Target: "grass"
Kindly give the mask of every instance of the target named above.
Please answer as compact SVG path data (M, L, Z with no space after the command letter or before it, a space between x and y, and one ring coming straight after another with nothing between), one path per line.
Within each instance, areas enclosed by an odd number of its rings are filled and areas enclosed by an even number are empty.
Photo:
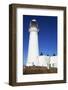
M53 73L57 73L57 68L50 67L49 69L46 67L42 67L44 66L40 67L42 66L25 66L23 69L23 74L37 74L46 73L50 73L48 74Z

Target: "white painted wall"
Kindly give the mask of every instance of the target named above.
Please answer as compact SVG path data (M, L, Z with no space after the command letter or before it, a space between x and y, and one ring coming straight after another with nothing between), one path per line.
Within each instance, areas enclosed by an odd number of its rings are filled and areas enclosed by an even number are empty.
M54 67L59 68L57 67L58 63L57 60L57 56L49 56L41 55L39 56L38 56L34 58L33 57L29 59L29 62L27 62L27 66L34 66L32 65L38 66L47 67L49 70L49 67ZM33 59L32 60L32 58L33 58Z
M33 64L36 66L40 66L47 67L49 70L49 67L54 67L58 68L57 65L58 64L57 60L57 56L49 56L41 55L35 58L37 59L33 61ZM31 63L30 66L33 66Z
M43 56L39 56L39 60L38 65L40 66L44 66L48 68L49 68L50 57L49 56L41 55Z
M50 60L51 67L57 67L58 63L58 61L57 63L58 57L56 56L52 56L51 55Z
M39 56L39 52L38 41L38 32L37 28L32 28L31 26L30 30L31 29L29 33L30 33L29 38L29 42L28 53L27 62L27 66L32 66L33 64L37 65L37 61L34 60L37 60L37 56Z
M38 90L36 89L41 90L46 90L44 89L49 90L55 90L53 89L58 90L68 90L68 83L64 84L58 84L46 85L42 85L28 86L27 87L25 86L21 87L23 86L17 87L12 87L8 85L8 80L9 74L8 76L9 71L8 73L9 67L9 47L8 49L9 45L8 46L9 40L8 42L9 38L9 34L8 36L9 28L9 17L8 19L9 15L9 10L8 5L11 3L19 3L24 4L22 3L27 4L35 4L46 5L61 6L67 6L67 15L68 17L68 0L0 0L0 90ZM67 62L67 82L68 80L68 61ZM67 33L67 45L68 43L68 31ZM68 24L67 26L67 31L68 29ZM68 53L68 47L67 49L67 53ZM68 18L67 17L67 22L68 22ZM67 59L68 59L68 55L67 54ZM40 78L42 78L41 76Z

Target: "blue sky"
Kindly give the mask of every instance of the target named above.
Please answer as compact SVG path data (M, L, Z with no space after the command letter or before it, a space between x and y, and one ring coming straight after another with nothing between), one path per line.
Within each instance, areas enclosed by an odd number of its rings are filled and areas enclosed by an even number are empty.
M28 33L29 28L29 24L32 19L36 19L38 23L39 33L38 32L39 46L39 55L41 52L45 55L49 54L47 55L51 56L55 53L56 56L57 54L57 17L55 16L35 16L27 15L23 15L23 33L24 31L23 38L24 38L23 41L24 39L23 43L24 55L24 59L23 57L24 61L24 65L27 61L28 49L29 35L29 31Z

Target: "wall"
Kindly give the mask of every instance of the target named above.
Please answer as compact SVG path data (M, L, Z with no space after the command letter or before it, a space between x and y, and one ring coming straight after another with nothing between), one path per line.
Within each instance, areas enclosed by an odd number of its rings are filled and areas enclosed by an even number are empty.
M45 85L30 86L25 87L27 86L21 87L23 86L19 87L12 87L8 85L8 75L9 65L8 67L9 63L9 44L8 46L9 41L8 43L9 37L9 6L7 6L11 3L21 3L25 4L23 3L28 4L33 4L48 5L52 5L63 6L67 6L67 10L68 8L68 3L67 5L68 1L68 0L0 0L0 90L36 90L34 89L43 90L52 90L50 89L55 90L53 89L58 90L67 90L68 88L68 83L64 84L59 84ZM68 23L68 19L67 17L67 21ZM68 16L68 11L67 14ZM68 25L67 28L68 30ZM68 82L68 77L67 80ZM68 65L68 61L67 64ZM68 66L66 67L68 68ZM68 36L67 37L68 39Z
M50 61L51 67L57 67L58 63L57 59L59 58L56 56L52 56L50 59ZM53 66L53 65L54 65L55 66Z
M37 58L39 58L38 65L40 66L44 66L48 67L49 65L50 57L49 56L41 55Z

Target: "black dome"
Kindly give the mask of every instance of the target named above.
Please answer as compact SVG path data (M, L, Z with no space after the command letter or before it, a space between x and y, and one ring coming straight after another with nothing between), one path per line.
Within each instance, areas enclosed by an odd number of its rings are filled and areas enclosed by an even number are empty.
M36 20L37 19L32 19L32 21L30 23L30 27L34 27L38 28L38 24Z

